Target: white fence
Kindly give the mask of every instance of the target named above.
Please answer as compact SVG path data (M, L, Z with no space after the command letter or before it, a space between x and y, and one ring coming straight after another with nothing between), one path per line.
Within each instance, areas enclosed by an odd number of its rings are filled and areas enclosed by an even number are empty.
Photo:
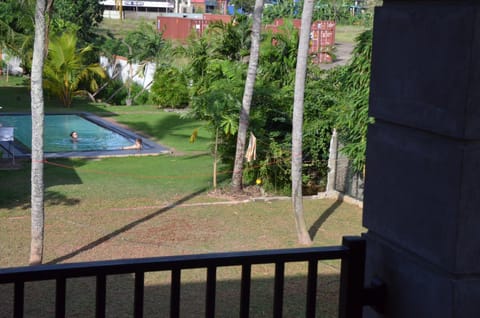
M103 55L100 59L100 63L102 67L106 70L110 78L116 78L121 79L125 84L129 79L147 89L150 87L153 82L154 75L156 67L155 63L147 63L143 64L133 63L128 63L127 58L120 56L115 56L115 59L112 61Z
M2 61L5 62L5 67L3 67L3 72L6 73L13 75L19 75L23 74L23 69L21 66L21 59L17 57L13 56L9 56L8 54L3 52L2 55Z

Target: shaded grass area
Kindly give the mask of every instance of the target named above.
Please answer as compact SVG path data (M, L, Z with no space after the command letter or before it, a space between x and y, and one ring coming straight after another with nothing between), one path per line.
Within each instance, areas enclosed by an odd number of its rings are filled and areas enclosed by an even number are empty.
M136 206L144 202L163 202L187 193L210 189L212 182L212 161L210 155L206 154L196 155L113 158L108 158L97 160L66 159L48 161L45 165L44 174L45 184L46 206L72 206L80 209L92 202L99 207ZM4 215L8 216L29 212L30 196L30 166L29 162L24 162L21 170L0 171L0 178L9 182L0 182L0 216ZM226 179L228 173L220 174L220 180Z

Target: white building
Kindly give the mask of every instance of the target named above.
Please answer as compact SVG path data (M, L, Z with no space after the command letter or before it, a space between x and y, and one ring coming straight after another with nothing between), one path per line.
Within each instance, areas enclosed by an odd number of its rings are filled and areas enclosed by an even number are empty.
M155 18L161 13L165 13L174 12L175 6L175 0L155 0L143 1L125 0L121 1L111 0L104 0L99 2L104 6L104 17L111 18L120 19L120 11L117 6L117 2L121 3L123 15L124 18L131 18L146 17Z

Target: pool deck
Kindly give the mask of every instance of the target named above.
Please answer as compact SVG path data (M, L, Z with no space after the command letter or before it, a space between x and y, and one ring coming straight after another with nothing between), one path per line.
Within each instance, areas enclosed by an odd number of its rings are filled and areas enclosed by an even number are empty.
M171 153L169 149L151 140L147 137L136 133L124 128L117 124L87 112L79 112L75 113L47 113L44 115L66 114L79 115L97 124L133 140L140 137L144 143L142 149L136 150L121 150L123 149L113 150L85 151L53 152L44 152L44 158L96 158L117 157L140 156L150 156ZM0 141L0 147L4 154L4 158L9 157L8 150L13 150L16 159L27 159L31 157L30 150L15 142L11 145L7 142ZM9 113L3 112L2 115L24 115L27 113Z

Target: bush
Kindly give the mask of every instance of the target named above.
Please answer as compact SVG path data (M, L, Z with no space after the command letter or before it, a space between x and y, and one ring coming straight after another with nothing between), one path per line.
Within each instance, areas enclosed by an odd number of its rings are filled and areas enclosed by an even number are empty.
M186 78L180 70L170 65L157 69L154 78L154 82L151 88L150 97L150 101L154 104L158 105L159 108L184 108L188 106L189 100L188 86Z
M107 103L114 105L127 105L128 93L128 87L120 80L113 80L97 95L97 99L99 99ZM147 90L143 90L142 86L136 83L131 83L131 93L130 97L132 100L132 105L140 105L148 103L149 97L149 93Z

